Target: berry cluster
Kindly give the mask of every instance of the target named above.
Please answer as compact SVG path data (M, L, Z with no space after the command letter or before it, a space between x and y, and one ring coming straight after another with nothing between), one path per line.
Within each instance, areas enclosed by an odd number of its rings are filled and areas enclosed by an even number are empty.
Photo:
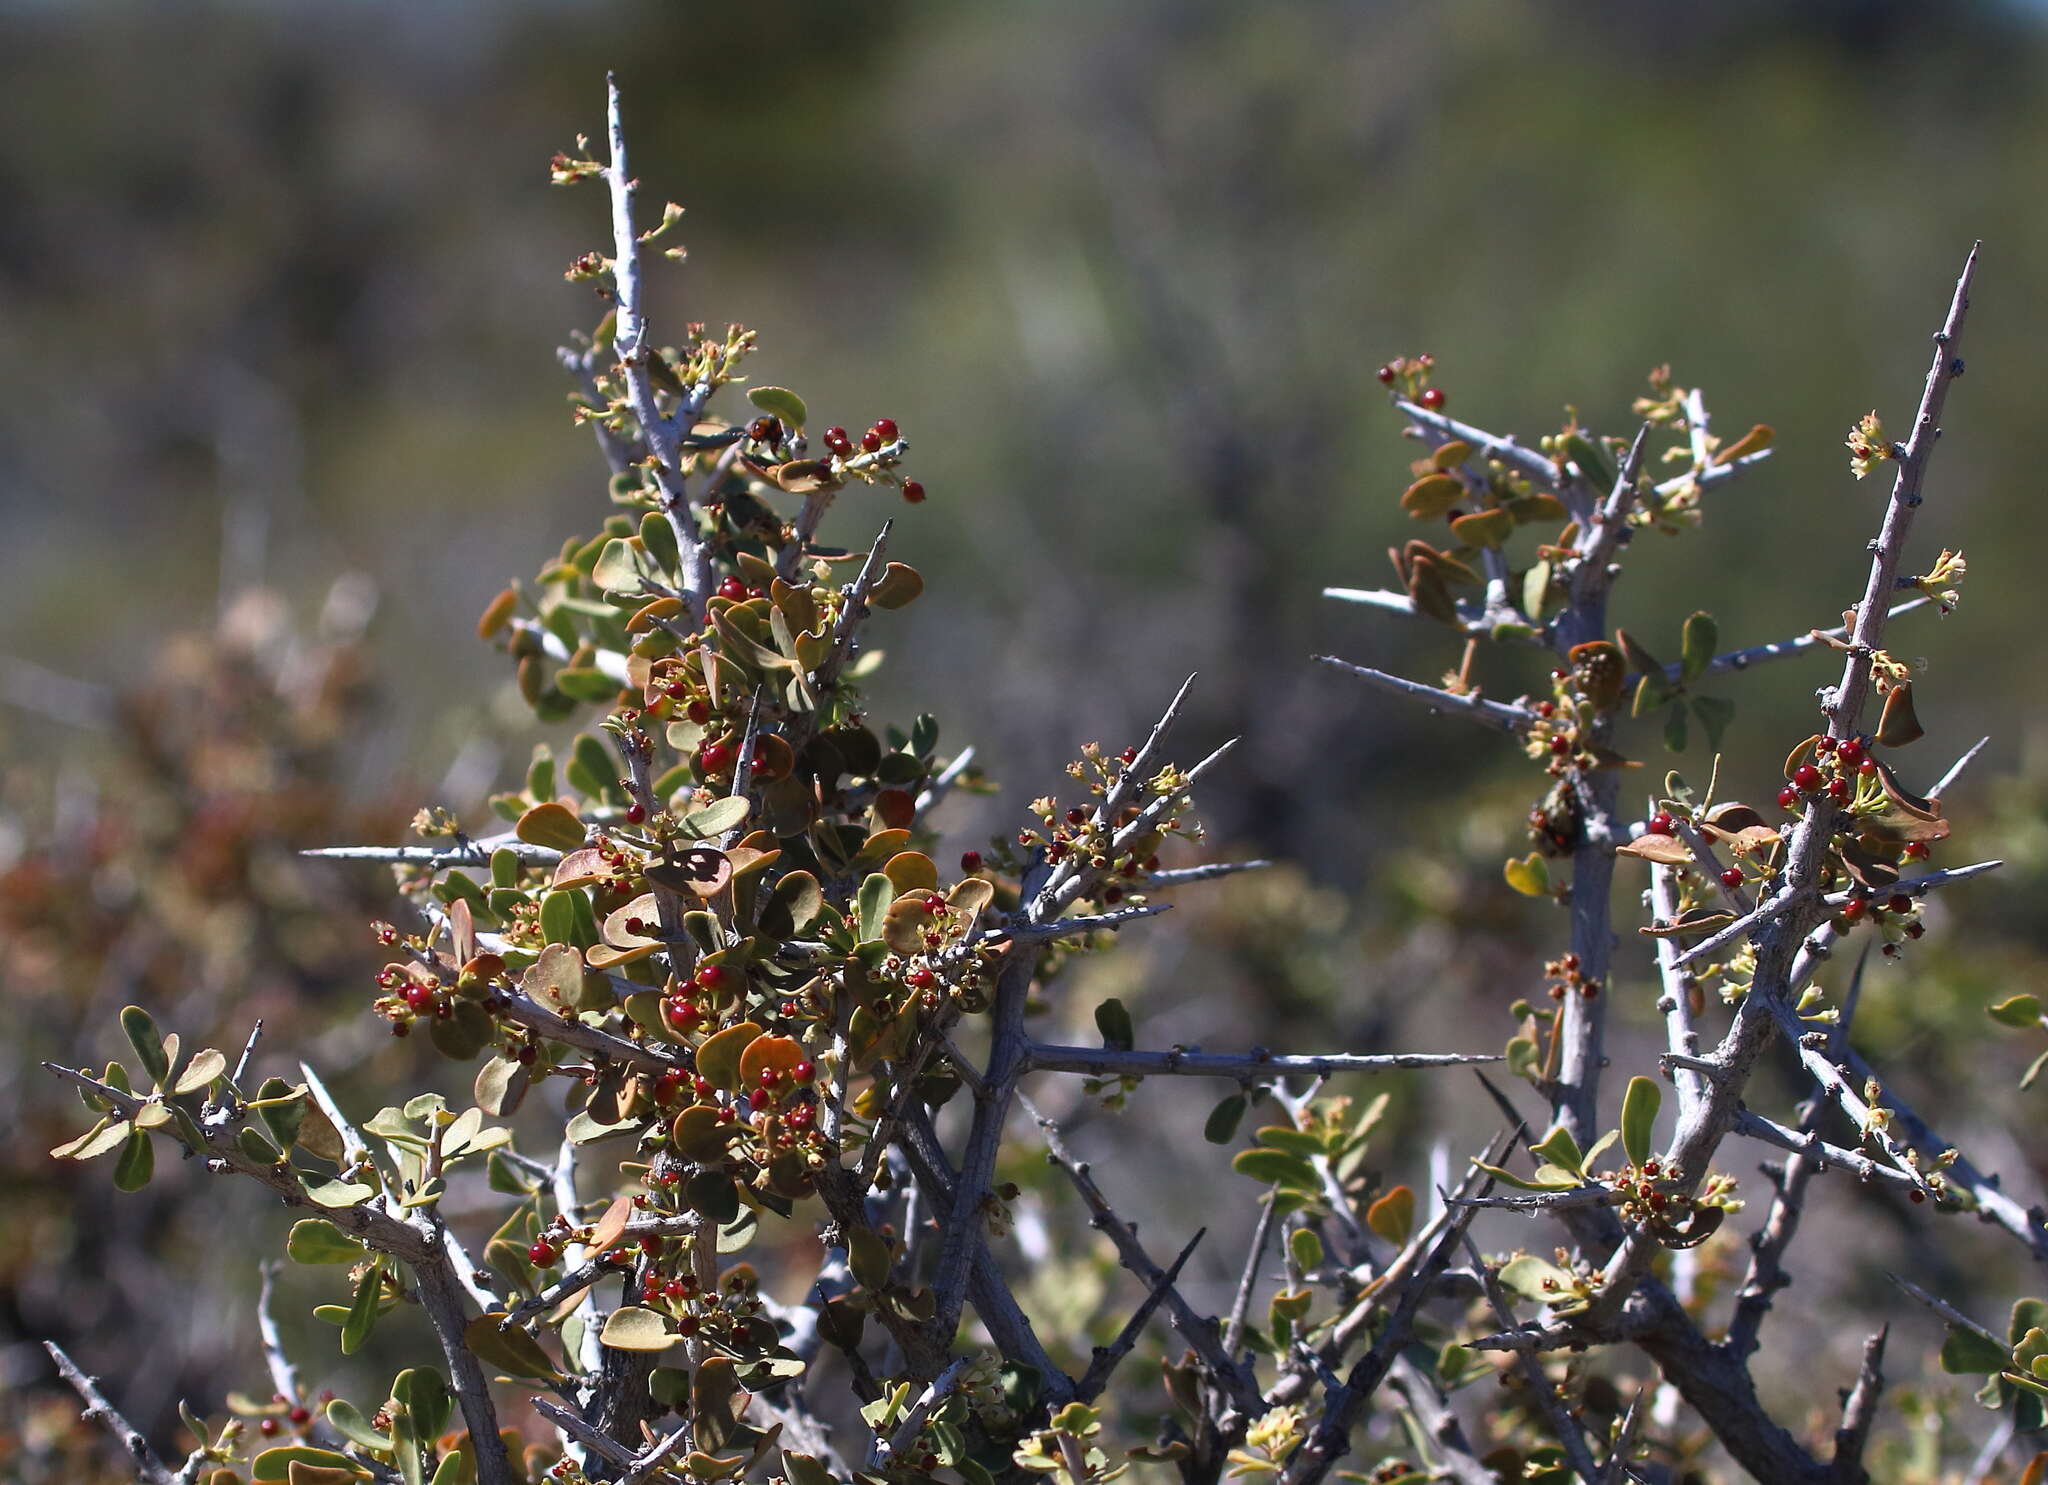
M1448 400L1442 389L1430 384L1434 363L1433 355L1424 353L1412 358L1397 358L1382 365L1376 372L1377 380L1432 411L1440 411Z

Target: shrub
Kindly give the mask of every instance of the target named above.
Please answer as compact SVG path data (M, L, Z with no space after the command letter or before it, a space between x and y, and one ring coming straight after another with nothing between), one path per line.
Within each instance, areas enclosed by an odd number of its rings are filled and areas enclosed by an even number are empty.
M295 1058L296 1077L258 1075L269 1048L187 1049L138 1005L121 1015L133 1060L59 1072L99 1117L60 1156L111 1156L118 1187L145 1185L160 1141L263 1185L296 1211L285 1254L336 1274L322 1317L353 1356L392 1311L417 1305L437 1339L378 1395L322 1400L304 1385L262 1297L273 1398L186 1420L196 1446L173 1470L54 1345L57 1364L151 1482L690 1480L1110 1480L1130 1467L1311 1485L1362 1445L1376 1481L1678 1479L1713 1445L1767 1482L1856 1480L1884 1383L1880 1329L1823 1452L1772 1416L1749 1370L1814 1177L1841 1170L1931 1210L1972 1211L2042 1257L2043 1225L1896 1099L1846 1041L1861 972L1831 996L1813 981L1855 938L1896 957L1921 935L1923 899L1994 864L1934 869L1955 769L1916 793L1891 760L1919 735L1910 671L1883 647L1896 593L1948 610L1965 569L1959 553L1904 567L1944 400L1957 377L1974 253L1957 286L1910 433L1894 443L1873 413L1849 437L1853 473L1893 476L1864 594L1839 629L1729 653L1702 611L1665 664L1605 612L1630 540L1699 523L1718 489L1768 457L1769 428L1718 440L1700 394L1655 374L1633 440L1569 425L1530 447L1456 420L1428 356L1391 361L1380 374L1423 452L1401 504L1431 532L1392 553L1401 588L1334 595L1454 628L1466 660L1437 686L1322 657L1352 678L1501 733L1545 780L1502 887L1563 906L1569 935L1503 1054L1143 1050L1118 999L1095 1007L1100 1047L1043 1042L1029 1021L1071 958L1160 910L1172 888L1239 869L1190 859L1192 791L1228 749L1182 764L1168 753L1184 686L1148 736L1116 751L1088 745L1015 835L942 864L931 814L951 790L984 787L967 750L944 756L933 716L878 730L864 712L868 624L920 596L919 574L887 556L889 525L863 550L825 545L822 518L849 491L924 500L895 421L818 429L796 392L738 383L755 338L739 326L657 346L642 311L642 260L681 216L640 229L615 90L606 151L558 155L553 177L607 188L614 242L571 266L611 309L563 360L610 471L611 516L491 603L481 621L540 720L590 719L563 757L539 750L520 791L492 800L507 829L475 839L445 809L420 812L421 844L328 851L392 864L404 904L373 1001L389 1030L475 1069L468 1106L415 1089L360 1122ZM1141 1236L1021 1086L1028 1074L1069 1074L1114 1107L1158 1076L1223 1080L1206 1138L1235 1146L1233 1197L1258 1214L1229 1312L1198 1310L1178 1281L1199 1233L1172 1257ZM1834 651L1843 664L1775 799L1753 805L1671 772L1637 825L1621 809L1625 717L1655 719L1670 747L1717 746L1730 713L1719 678L1777 658ZM1101 1343L1039 1330L1005 1243L1019 1197L1001 1162L1020 1136L1056 1165L1144 1294ZM1430 1198L1387 1180L1370 1149L1387 1104L1327 1093L1333 1079L1495 1061L1546 1105L1540 1134L1491 1081L1505 1131ZM1606 1077L1617 867L1646 885L1668 1048L1655 1069ZM1672 1287L1666 1255L1715 1240L1743 1201L1717 1159L1732 1136L1786 1151L1731 1315ZM1941 1360L2038 1429L2048 1312L2027 1300L2000 1335L1914 1290L1952 1326ZM1492 644L1554 653L1546 694L1496 701L1476 686L1475 655ZM1782 1037L1816 1094L1785 1121L1744 1105L1759 1058ZM1564 1246L1487 1259L1469 1228L1490 1207L1556 1222ZM1167 1321L1162 1390L1129 1358ZM1652 1409L1642 1357L1689 1410ZM1482 1378L1510 1388L1507 1406L1462 1406ZM2023 1030L2043 1022L2023 996L1993 1010ZM1826 1138L1831 1107L1854 1127L1846 1145Z

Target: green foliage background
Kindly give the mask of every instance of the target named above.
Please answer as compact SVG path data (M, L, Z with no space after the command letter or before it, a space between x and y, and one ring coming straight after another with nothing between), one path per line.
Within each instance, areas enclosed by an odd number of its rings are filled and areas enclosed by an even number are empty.
M2043 535L2035 400L2048 256L2048 42L2036 7L1992 4L1183 3L311 5L0 4L0 652L123 693L155 679L165 631L199 628L248 585L282 590L307 624L336 576L365 573L381 598L365 661L379 688L322 785L359 804L417 797L467 810L523 762L530 736L470 622L489 594L595 517L602 469L567 420L550 351L591 306L560 270L603 235L594 200L544 188L547 154L600 122L602 71L619 69L647 193L685 203L689 264L655 275L655 326L736 319L761 331L757 379L795 384L830 422L898 418L933 499L901 522L895 547L931 584L892 644L882 704L931 710L1011 788L954 816L960 845L1006 828L1081 740L1133 737L1188 670L1203 671L1188 749L1240 732L1247 742L1201 803L1218 846L1300 864L1102 962L1096 984L1133 997L1153 1043L1492 1047L1563 923L1508 901L1497 874L1537 780L1501 749L1358 690L1305 660L1325 649L1429 678L1457 660L1449 637L1320 600L1325 584L1383 585L1408 455L1371 371L1390 355L1431 350L1454 413L1533 438L1575 404L1592 427L1622 433L1645 371L1668 359L1730 438L1759 420L1779 430L1770 466L1712 501L1703 534L1637 542L1616 612L1663 653L1695 606L1740 645L1830 624L1857 594L1879 491L1850 481L1840 440L1867 407L1906 420L1948 286L1972 238L1987 242L1969 354L1920 532L1971 556L1963 608L1900 628L1899 652L1929 656L1914 763L1930 778L1982 731L1995 739L1959 803L1955 861L2002 853L2014 868L1961 894L1907 970L1874 976L1860 1040L2016 1191L2039 1194L2038 1095L2012 1091L2033 1046L1989 1028L1982 1004L2040 984L2048 867L2033 550ZM1878 1268L1908 1262L1993 1320L2026 1281L2001 1248L1827 1183L1809 1261L1823 1271L1781 1304L1847 1378L1855 1311L1888 1301ZM0 707L9 850L52 838L65 777L105 777L117 740ZM1787 664L1739 681L1729 766L1738 792L1760 793L1805 724L1817 667ZM0 1383L37 1374L21 1341L67 1323L63 1290L10 1259L0 1305ZM56 1275L77 1238L39 1152L55 1139L9 1144L8 1179L53 1192L24 1239ZM332 974L280 1006L304 1034L359 1018L365 982ZM1483 1126L1464 1088L1438 1082L1404 1097L1403 1128ZM1195 1136L1201 1095L1148 1088L1137 1109L1230 1179ZM8 1134L44 1132L49 1089L0 1060ZM38 1053L104 1057L110 1025L55 1017ZM850 496L834 518L849 541L894 513ZM214 1355L170 1337L162 1365L201 1379ZM173 1248L219 1294L245 1269ZM416 1062L360 1050L365 1088ZM1396 1179L1425 1174L1421 1144L1387 1155ZM1647 1026L1649 991L1636 979L1623 1018ZM1485 670L1500 695L1531 677Z

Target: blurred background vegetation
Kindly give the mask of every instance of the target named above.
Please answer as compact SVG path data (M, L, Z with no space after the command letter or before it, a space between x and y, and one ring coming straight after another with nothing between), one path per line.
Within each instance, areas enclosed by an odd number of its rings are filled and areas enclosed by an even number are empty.
M1831 624L1857 595L1882 480L1851 482L1841 439L1870 406L1904 424L1952 278L1973 238L1987 243L1969 346L1919 540L1969 552L1964 606L1902 622L1897 651L1927 659L1912 767L1930 779L1983 731L1994 741L1956 800L1954 862L2001 854L2011 869L1947 902L1907 967L1873 976L1858 1042L2016 1194L2038 1197L2048 1150L2017 1074L2037 1048L1987 1022L1984 1003L2039 984L2048 943L2048 760L2030 548L2043 534L2033 402L2048 278L2048 15L2000 3L1326 3L754 4L0 3L0 871L0 984L19 1027L0 1062L0 1392L43 1378L36 1335L68 1336L160 1430L174 1395L258 1385L246 1250L208 1237L283 1217L181 1171L135 1200L43 1157L77 1122L32 1058L110 1056L113 1007L142 998L229 1047L256 1013L370 1094L419 1068L364 1027L375 875L294 864L298 845L393 837L419 802L465 812L522 768L536 733L471 623L488 595L602 516L603 467L568 421L552 348L596 314L561 270L605 233L596 195L546 189L547 155L600 124L603 70L619 70L647 195L684 202L689 263L655 275L655 327L739 320L762 334L754 377L800 388L822 422L900 421L931 501L914 511L853 494L827 534L862 542L885 514L931 586L915 611L887 623L878 716L933 710L951 747L972 741L1005 794L950 806L948 852L1010 828L1080 741L1134 738L1188 671L1202 671L1186 749L1246 738L1202 801L1215 851L1287 860L1283 873L1192 897L1173 925L1097 963L1062 1015L1124 993L1151 1043L1495 1047L1564 924L1509 898L1498 874L1540 780L1493 740L1365 693L1306 657L1327 650L1431 679L1458 659L1446 633L1322 600L1324 585L1383 586L1410 450L1371 373L1388 356L1432 351L1453 413L1532 439L1565 415L1619 433L1652 365L1705 389L1719 432L1777 428L1770 465L1711 500L1702 533L1637 541L1616 613L1660 652L1699 606L1735 646ZM2034 1279L1994 1239L1826 1181L1774 1336L1794 1344L1787 1422L1817 1425L1894 1267L1907 1266L1990 1322ZM1188 1165L1125 1175L1150 1223L1185 1232L1187 1189L1252 1195L1195 1132L1211 1090L1149 1088L1123 1118L1165 1128ZM1741 678L1726 775L1755 797L1808 724L1818 661ZM1388 1178L1426 1180L1425 1129L1485 1126L1468 1083L1402 1086ZM0 1417L0 1476L80 1479L59 1401ZM1648 1029L1652 993L1631 945L1615 1014ZM1220 1231L1197 1261L1219 1293L1237 1259ZM1480 678L1510 696L1536 674L1488 656ZM1896 1371L1908 1378L1932 1331L1908 1316ZM1702 1251L1703 1283L1742 1258L1733 1238ZM1642 1029L1619 1039L1618 1073L1647 1061ZM1759 1212L1756 1151L1730 1145ZM1668 767L1648 724L1635 752Z

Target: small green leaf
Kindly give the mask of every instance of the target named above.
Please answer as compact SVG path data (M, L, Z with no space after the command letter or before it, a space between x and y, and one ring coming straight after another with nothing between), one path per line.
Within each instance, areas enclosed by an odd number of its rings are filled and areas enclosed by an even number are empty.
M1566 1127L1560 1125L1548 1134L1543 1141L1531 1146L1531 1152L1566 1171L1583 1175L1584 1158L1577 1143Z
M1209 1143L1220 1145L1228 1144L1234 1139L1249 1104L1243 1094L1235 1094L1224 1099L1213 1108L1205 1121L1204 1136Z
M1104 1040L1105 1049L1127 1051L1135 1046L1134 1028L1128 1011L1120 999L1110 998L1098 1005L1094 1014L1096 1025Z
M680 571L680 556L674 529L663 514L650 510L642 516L639 532L640 539L648 557L665 573L672 574Z
M294 1224L287 1237L286 1253L295 1262L311 1265L319 1264L354 1263L368 1250L360 1240L344 1232L326 1219L308 1218Z
M900 609L915 600L923 591L923 579L916 569L902 563L891 561L869 591L869 601L872 607L888 610Z
M1498 1277L1503 1287L1528 1299L1539 1301L1554 1301L1569 1294L1571 1277L1566 1271L1547 1261L1531 1255L1523 1255L1511 1260L1500 1269Z
M609 702L621 689L619 683L595 667L567 667L556 672L554 682L557 689L572 700L593 703Z
M1671 707L1666 713L1663 732L1665 746L1671 752L1684 752L1689 740L1687 711L1682 703Z
M795 430L802 430L807 424L807 406L799 395L785 388L773 386L757 386L749 389L747 394L750 402L762 411L778 418Z
M442 1375L432 1367L417 1367L400 1372L393 1384L392 1397L408 1408L418 1436L432 1440L444 1431L453 1412L454 1399Z
M732 1176L722 1169L706 1169L689 1178L683 1189L684 1203L715 1224L722 1226L733 1221L740 1209L739 1198Z
M1242 1150L1233 1158L1232 1169L1237 1173L1267 1184L1289 1186L1312 1193L1320 1190L1320 1181L1313 1167L1305 1160L1282 1151L1264 1147Z
M1366 1212L1367 1225L1371 1230L1397 1248L1405 1247L1413 1230L1416 1206L1413 1190L1405 1185L1397 1185L1373 1202Z
M581 819L567 807L552 801L546 801L535 806L521 815L515 827L516 837L525 843L568 852L580 848L584 843L586 831Z
M879 940L882 936L888 908L896 893L895 885L888 876L874 872L864 879L858 893L858 907L861 939L865 941Z
M575 889L548 892L541 900L540 925L545 943L575 945L579 919L572 897L579 895Z
M1685 622L1682 633L1681 670L1684 681L1689 684L1703 675L1716 652L1718 644L1718 626L1712 616L1704 611L1695 611Z
M501 1324L506 1318L505 1312L487 1312L472 1320L465 1329L464 1344L478 1359L515 1377L549 1380L559 1375L548 1355L531 1335L519 1328L501 1329Z
M1541 622L1550 586L1552 570L1549 560L1544 558L1532 565L1524 575L1522 590L1522 605L1524 613L1533 621Z
M178 1077L171 1091L176 1096L184 1096L206 1087L225 1073L227 1066L225 1055L217 1049L207 1048L197 1053Z
M1477 1168L1501 1183L1515 1189L1532 1192L1552 1192L1571 1189L1581 1183L1568 1177L1564 1179L1544 1178L1542 1171L1538 1171L1538 1179L1524 1178L1502 1167L1475 1160L1471 1163ZM1542 1170L1557 1171L1558 1167L1547 1165Z
M2029 994L2019 994L1988 1007L1987 1012L1994 1020L2005 1026L2016 1028L2030 1028L2039 1024L2041 1015L2041 1003L2037 996Z
M1563 447L1571 461L1577 465L1584 480L1595 492L1603 494L1612 490L1618 477L1607 461L1606 457L1593 441L1582 433L1574 431L1563 438Z
M1523 859L1511 858L1504 863L1503 873L1506 883L1516 892L1529 897L1547 897L1550 891L1549 873L1546 864L1541 856L1533 852Z
M1621 1135L1624 1151L1631 1164L1639 1168L1654 1155L1654 1124L1661 1106L1661 1088L1650 1078L1638 1075L1630 1080L1624 1096L1621 1117Z
M1950 1325L1940 1350L1939 1358L1942 1369L1950 1374L1979 1374L1997 1372L2010 1367L2012 1360L2011 1353L1995 1341L1963 1327Z
M356 1407L345 1400L335 1399L327 1404L326 1415L333 1427L350 1441L364 1448L388 1451L393 1446L389 1436L374 1429Z
M721 836L745 821L751 809L748 799L738 796L725 796L685 815L681 822L681 828L686 835L701 841Z
M1289 1236L1289 1254L1296 1268L1305 1272L1312 1272L1321 1267L1325 1257L1325 1250L1321 1239L1313 1229L1306 1227L1298 1227Z
M2030 1297L2020 1299L2013 1304L2009 1319L2008 1339L2016 1350L2025 1343L2026 1338L2034 1331L2048 1327L2048 1301Z
M382 1258L373 1258L357 1286L353 1299L341 1329L340 1349L343 1355L354 1355L367 1339L375 1325L382 1288Z
M337 1209L355 1206L377 1194L374 1187L359 1182L337 1181L307 1182L306 1195L316 1205L330 1209Z
M642 555L629 540L614 538L606 543L592 571L592 580L602 591L635 593L641 590L641 580L646 571Z
M358 1479L370 1479L369 1472L343 1454L311 1446L295 1444L268 1449L257 1455L251 1464L251 1478L258 1485L281 1485L290 1478L290 1466L295 1463L322 1470L345 1470Z
M665 1350L682 1338L669 1329L663 1317L654 1311L634 1306L626 1306L615 1310L606 1318L600 1337L601 1344L608 1348L627 1351L654 1352Z
M142 1129L133 1129L122 1147L114 1168L114 1183L120 1191L133 1192L147 1185L153 1173L154 1160L152 1140Z
M160 1084L168 1073L169 1061L162 1039L150 1014L140 1006L130 1005L121 1010L120 1017L122 1028L142 1065L153 1082Z
M1715 752L1721 751L1723 737L1736 712L1736 704L1723 698L1699 695L1692 700L1692 711L1705 730L1709 749Z

